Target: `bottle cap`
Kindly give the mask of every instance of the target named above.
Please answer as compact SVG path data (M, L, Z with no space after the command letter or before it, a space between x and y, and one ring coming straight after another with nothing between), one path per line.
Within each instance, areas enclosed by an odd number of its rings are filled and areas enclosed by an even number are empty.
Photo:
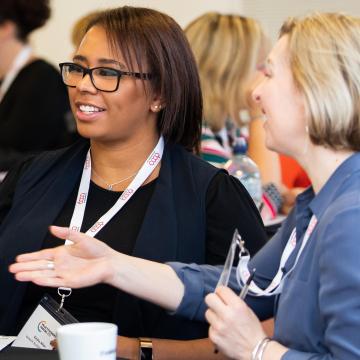
M240 137L236 139L235 144L233 148L233 154L235 155L242 154L246 154L248 147L246 140L244 137Z

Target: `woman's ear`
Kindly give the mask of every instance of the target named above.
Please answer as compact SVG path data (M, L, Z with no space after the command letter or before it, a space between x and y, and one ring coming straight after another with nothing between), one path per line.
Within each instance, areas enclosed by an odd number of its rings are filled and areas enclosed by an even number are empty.
M153 102L151 105L150 109L152 110L150 111L157 113L155 112L159 112L165 107L160 103L162 102Z
M161 111L165 106L166 105L164 100L161 96L157 95L154 95L152 100L150 106L151 111L156 113Z

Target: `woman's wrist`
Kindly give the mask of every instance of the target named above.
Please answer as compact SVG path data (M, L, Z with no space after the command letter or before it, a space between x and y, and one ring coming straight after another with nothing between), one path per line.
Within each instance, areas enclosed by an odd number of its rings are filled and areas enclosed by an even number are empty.
M278 360L282 359L283 356L289 349L274 340L270 340L266 345L264 348L261 360Z
M123 254L117 252L112 250L112 251L109 255L105 257L103 263L104 269L103 282L107 284L112 286L116 286L116 279L118 278L119 272L120 271L121 271L123 267L121 266L122 260Z
M121 358L137 360L140 360L139 353L139 348L140 346L139 339L135 338L131 338L120 336L118 336L117 343L117 347L116 356Z

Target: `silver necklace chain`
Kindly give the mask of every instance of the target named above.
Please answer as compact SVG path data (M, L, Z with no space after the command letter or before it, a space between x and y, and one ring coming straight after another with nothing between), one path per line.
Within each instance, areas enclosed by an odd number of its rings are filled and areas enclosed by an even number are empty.
M137 170L134 174L133 174L125 178L120 180L113 183L109 183L104 179L92 168L93 173L107 186L107 190L114 191L113 188L115 186L125 181L130 179L135 176L138 172Z

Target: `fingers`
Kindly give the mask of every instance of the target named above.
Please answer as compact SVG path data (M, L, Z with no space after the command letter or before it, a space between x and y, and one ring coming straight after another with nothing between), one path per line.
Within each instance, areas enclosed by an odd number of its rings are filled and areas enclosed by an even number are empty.
M230 289L228 287L220 286L220 287L216 289L216 293L209 294L205 299L206 304L216 312L220 312L221 313L225 310L226 306L237 306L242 302L236 294Z
M16 261L19 262L26 262L36 260L52 260L54 257L54 255L56 248L51 248L53 249L46 249L39 251L31 253L23 254L16 257Z
M64 280L58 277L37 277L33 279L32 282L36 284L36 285L48 287L60 287L64 286ZM68 285L70 287L74 287L69 285Z
M54 226L50 226L49 229L50 233L51 233L55 236L61 239L65 239L64 240L68 239L68 238L70 234L70 229L67 227Z
M12 273L17 273L26 271L47 270L52 270L54 266L54 263L47 260L37 260L33 261L19 262L9 266L9 271Z
M87 239L92 238L91 237L83 233L78 232L70 229L71 228L66 227L52 226L50 226L49 231L55 236L61 239L68 240L72 241L73 243L77 243Z
M15 276L16 280L24 282L27 281L32 281L34 282L40 280L51 279L56 278L56 272L52 270L39 270L35 271L24 271L16 273Z
M235 305L239 303L239 296L233 292L230 288L222 286L217 289L216 288L216 293L223 302L228 305Z

